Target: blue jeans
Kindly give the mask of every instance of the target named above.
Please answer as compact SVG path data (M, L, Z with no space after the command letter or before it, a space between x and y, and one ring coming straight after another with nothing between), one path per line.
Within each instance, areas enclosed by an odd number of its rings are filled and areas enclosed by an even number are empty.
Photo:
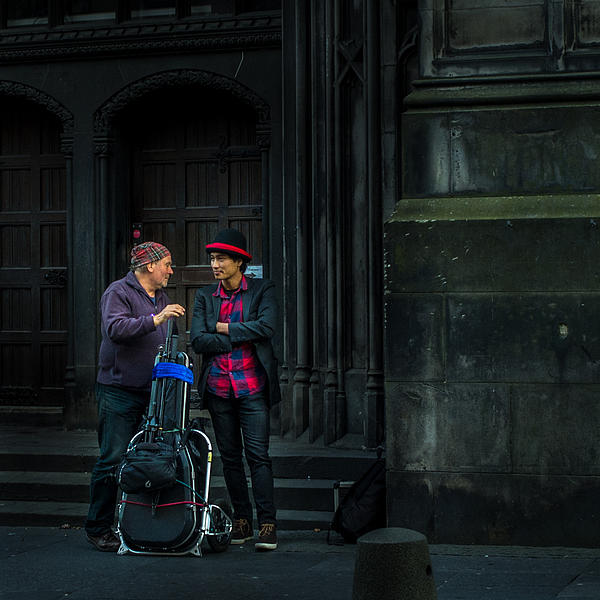
M274 503L274 490L272 464L269 455L269 410L264 393L244 398L221 398L210 393L205 393L207 407L211 416L217 444L221 455L224 477L234 510L234 519L245 518L252 524L253 515L242 457L243 450L250 469L254 501L259 524L276 523L276 511Z
M114 475L115 466L119 464L133 435L137 432L149 402L149 393L131 391L108 385L96 384L96 397L98 404L99 423L98 428L98 441L100 449L100 455L92 472L90 487L90 504L85 529L88 534L95 536L101 535L110 530L114 521L118 488Z

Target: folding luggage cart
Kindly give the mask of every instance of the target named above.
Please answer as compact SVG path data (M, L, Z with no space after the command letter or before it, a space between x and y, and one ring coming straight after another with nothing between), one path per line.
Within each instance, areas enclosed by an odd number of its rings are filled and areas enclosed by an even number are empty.
M232 526L230 504L224 500L209 503L209 494L212 459L212 443L195 421L189 424L189 399L193 375L188 354L177 351L177 337L173 334L170 320L165 346L160 346L155 360L150 404L141 429L130 441L126 454L118 469L117 478L123 493L119 504L117 533L122 543L118 553L192 555L202 556L201 546L205 538L213 551L222 552L229 546Z

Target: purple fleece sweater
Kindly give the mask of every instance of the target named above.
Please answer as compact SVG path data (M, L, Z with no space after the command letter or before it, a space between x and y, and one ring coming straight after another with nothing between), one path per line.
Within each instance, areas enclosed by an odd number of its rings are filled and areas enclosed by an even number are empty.
M171 302L163 290L156 290L156 307L133 273L129 272L125 277L110 284L102 296L100 304L102 340L99 355L99 369L97 380L100 384L112 385L144 391L149 391L151 386L152 370L158 346L164 344L167 331L167 322L156 328L153 321L153 315L158 313Z

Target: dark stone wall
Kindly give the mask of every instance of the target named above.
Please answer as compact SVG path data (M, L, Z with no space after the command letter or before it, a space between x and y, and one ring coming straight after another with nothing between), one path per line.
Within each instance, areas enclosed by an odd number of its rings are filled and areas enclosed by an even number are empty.
M406 143L406 155L403 164L404 194L409 196L459 194L546 194L596 190L600 188L600 172L597 168L597 152L600 142L600 108L591 103L576 110L565 106L520 109L496 108L477 112L459 111L436 113L424 118L422 114L406 114L403 120ZM484 100L491 101L492 90L487 90ZM474 93L471 102L478 102ZM595 93L600 91L600 83Z
M600 421L600 354L599 235L594 218L432 221L420 222L397 220L398 212L386 225L387 262L386 313L386 411L390 493L390 524L421 529L432 542L594 545L600 532L594 500L600 492L600 459L596 437Z
M420 5L420 78L404 101L401 127L402 183L395 211L385 224L386 403L389 524L421 530L431 542L595 546L600 532L600 465L597 433L600 422L600 216L598 161L600 154L600 109L596 71L576 72L590 63L591 39L598 39L597 5L583 1L576 11L573 3L509 1L427 0Z
M457 76L521 74L592 71L597 69L598 42L600 38L600 9L596 0L421 0L419 4L421 26L421 74L425 76Z

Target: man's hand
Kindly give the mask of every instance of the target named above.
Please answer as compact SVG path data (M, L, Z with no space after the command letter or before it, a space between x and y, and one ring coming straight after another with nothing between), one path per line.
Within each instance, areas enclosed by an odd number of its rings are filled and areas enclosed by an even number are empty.
M227 323L217 322L216 325L216 332L221 334L228 335L229 335L229 324Z
M161 312L153 316L155 327L157 327L169 319L175 317L179 317L185 315L185 308L178 304L170 304L165 307Z

